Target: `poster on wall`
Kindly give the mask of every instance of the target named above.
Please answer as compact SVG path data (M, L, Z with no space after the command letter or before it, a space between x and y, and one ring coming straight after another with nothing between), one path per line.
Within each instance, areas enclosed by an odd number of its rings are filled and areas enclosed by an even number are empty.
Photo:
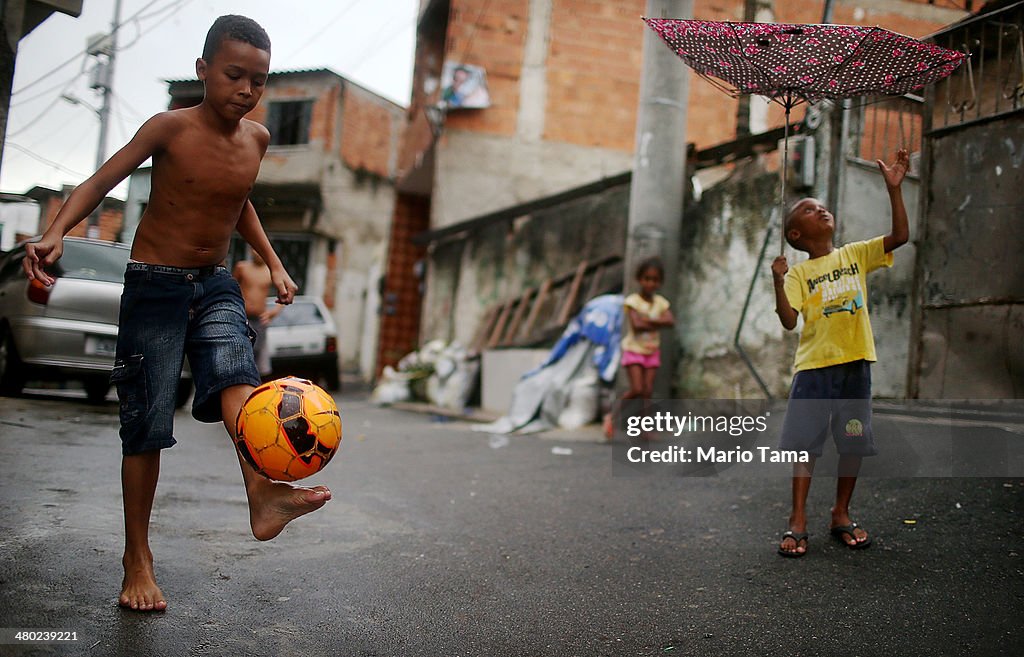
M441 103L448 109L473 109L490 107L490 100L486 80L486 73L484 68L477 66L448 61L444 65L442 72L442 88Z

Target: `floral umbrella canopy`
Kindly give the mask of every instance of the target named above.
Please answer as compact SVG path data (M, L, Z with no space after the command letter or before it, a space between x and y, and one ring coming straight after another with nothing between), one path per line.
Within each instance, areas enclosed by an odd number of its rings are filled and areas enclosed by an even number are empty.
M731 95L757 94L779 103L786 111L786 151L783 162L788 161L788 131L790 110L803 102L847 98L871 94L903 95L950 75L968 55L877 27L824 24L784 24L645 18L646 22L682 60L700 75ZM785 193L787 167L783 166L783 198Z

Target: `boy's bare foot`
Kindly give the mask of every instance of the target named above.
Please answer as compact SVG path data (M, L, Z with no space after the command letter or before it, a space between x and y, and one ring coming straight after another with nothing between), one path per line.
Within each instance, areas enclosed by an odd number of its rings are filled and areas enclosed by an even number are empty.
M139 611L164 611L168 607L162 592L156 584L152 561L152 556L135 558L126 555L122 558L125 572L119 602L121 607Z
M277 536L291 520L322 507L331 497L331 492L326 486L317 486L312 488L298 487L282 482L267 482L249 493L250 523L254 537L262 541L270 540Z

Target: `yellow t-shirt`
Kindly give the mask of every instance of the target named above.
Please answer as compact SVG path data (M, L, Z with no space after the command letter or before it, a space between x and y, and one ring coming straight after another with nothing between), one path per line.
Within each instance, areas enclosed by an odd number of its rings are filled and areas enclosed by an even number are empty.
M624 300L626 328L621 344L623 350L646 355L655 353L660 347L660 335L658 330L650 331L634 331L632 323L629 319L629 309L633 309L643 316L652 319L656 319L670 307L670 302L660 295L655 294L650 302L646 301L639 293L633 293Z
M866 274L880 267L893 265L893 255L884 253L883 236L869 240L847 244L824 256L799 263L790 268L785 278L784 289L793 308L801 313L804 323L795 359L795 370L801 371L861 360L877 361L873 336L868 313Z

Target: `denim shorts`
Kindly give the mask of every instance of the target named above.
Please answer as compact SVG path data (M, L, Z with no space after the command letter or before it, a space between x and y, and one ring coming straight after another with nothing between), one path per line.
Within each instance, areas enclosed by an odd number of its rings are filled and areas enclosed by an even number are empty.
M870 361L859 360L822 368L800 371L794 376L779 446L783 450L804 450L815 456L821 456L826 437L830 432L839 455L870 456L877 454L873 439L871 397L871 380Z
M201 422L218 422L222 420L219 394L223 389L240 384L258 386L260 382L253 355L252 332L247 323L243 301L238 283L223 265L190 269L130 262L127 267L120 307L119 331L115 362L111 378L117 389L120 405L122 451L126 456L174 445L173 420L177 391L184 360L187 355L195 387L192 415Z

